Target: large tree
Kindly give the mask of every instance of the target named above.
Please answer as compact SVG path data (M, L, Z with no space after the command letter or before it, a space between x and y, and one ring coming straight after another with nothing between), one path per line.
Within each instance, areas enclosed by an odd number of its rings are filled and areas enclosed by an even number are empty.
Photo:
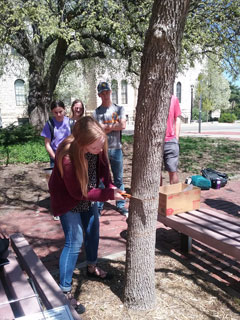
M28 113L33 124L43 124L48 116L47 111L59 78L66 65L71 61L97 57L124 57L128 63L128 70L138 73L140 58L143 46L143 42L151 11L153 0L90 0L86 1L72 0L1 0L0 5L0 43L3 48L7 43L21 56L29 63L29 82ZM239 58L240 54L239 35L239 10L238 0L192 0L183 40L182 63L188 64L208 53L215 53L221 60L226 62L228 67L235 71L235 75L239 74Z
M28 113L33 125L43 125L48 116L48 107L62 71L69 62L76 60L98 57L115 56L119 53L133 65L133 52L136 50L140 52L144 31L141 26L141 21L145 21L146 17L147 7L151 5L151 1L144 1L144 8L142 1L107 1L103 0L97 1L93 0L83 1L71 0L67 1L59 0L3 0L0 4L0 38L2 49L7 44L14 48L18 54L27 60L29 67L29 82Z
M152 11L152 15L144 46L141 68L141 75L136 113L133 159L132 178L131 190L134 197L141 199L139 200L131 199L130 204L130 210L127 245L126 274L126 282L124 298L125 304L128 308L139 309L148 309L155 306L155 279L154 275L155 255L155 242L161 168L163 146L170 100L180 53L181 41L190 0L164 0L160 1L155 0Z

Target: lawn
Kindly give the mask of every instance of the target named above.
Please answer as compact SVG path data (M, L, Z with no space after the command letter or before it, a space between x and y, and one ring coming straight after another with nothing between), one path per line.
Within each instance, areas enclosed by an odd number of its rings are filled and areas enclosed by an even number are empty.
M208 167L224 172L231 176L235 175L239 171L240 165L240 141L236 141L227 139L188 137L180 137L180 148L179 171L184 173L201 174L201 169ZM2 142L0 148L0 164L6 164L7 162L13 164L21 163L48 162L49 158L44 146L44 138L34 135L29 135L29 139L20 139L18 136L14 141L14 136L4 140L0 131L0 141ZM131 162L132 154L133 136L123 136L124 153L128 160L128 164Z

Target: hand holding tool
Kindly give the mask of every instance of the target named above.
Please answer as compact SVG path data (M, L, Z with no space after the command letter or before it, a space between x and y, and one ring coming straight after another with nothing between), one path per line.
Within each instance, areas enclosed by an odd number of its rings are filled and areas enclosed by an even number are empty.
M130 194L123 192L120 193L121 195L122 196L126 199L132 199L130 198L138 200L143 201L143 200L133 196Z

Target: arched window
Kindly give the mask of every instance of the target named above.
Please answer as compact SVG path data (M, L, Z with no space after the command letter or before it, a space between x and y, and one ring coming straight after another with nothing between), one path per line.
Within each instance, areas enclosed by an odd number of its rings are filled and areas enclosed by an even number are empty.
M20 79L17 79L14 84L15 89L16 105L19 106L26 105L26 97L25 92L24 81Z
M127 86L127 82L126 80L122 80L121 83L121 103L123 104L127 104L128 102L128 97Z
M177 82L176 87L176 95L180 103L181 103L181 91L182 91L181 87L181 85L182 87L181 82Z
M112 102L116 104L118 104L118 84L117 80L112 80L111 84L112 94Z

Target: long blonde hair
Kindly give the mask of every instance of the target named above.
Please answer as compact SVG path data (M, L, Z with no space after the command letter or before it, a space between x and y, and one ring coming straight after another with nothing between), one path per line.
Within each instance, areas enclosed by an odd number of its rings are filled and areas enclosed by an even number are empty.
M82 112L80 116L80 118L84 116L85 110L85 106L82 101L83 100L77 99L76 99L72 102L71 109L70 118L74 119L72 118L74 118L74 113L73 109L75 105L75 104L80 103L81 103L82 107ZM76 118L75 120L77 120Z
M57 165L60 171L62 178L63 176L63 164L62 164L64 156L69 156L71 161L74 165L76 171L76 175L82 190L82 194L87 198L88 186L88 163L85 157L85 147L91 144L101 137L105 137L105 141L104 145L103 150L107 158L107 137L105 133L99 124L96 120L89 116L85 116L78 120L75 124L73 128L72 134L63 141L59 146L57 150Z

